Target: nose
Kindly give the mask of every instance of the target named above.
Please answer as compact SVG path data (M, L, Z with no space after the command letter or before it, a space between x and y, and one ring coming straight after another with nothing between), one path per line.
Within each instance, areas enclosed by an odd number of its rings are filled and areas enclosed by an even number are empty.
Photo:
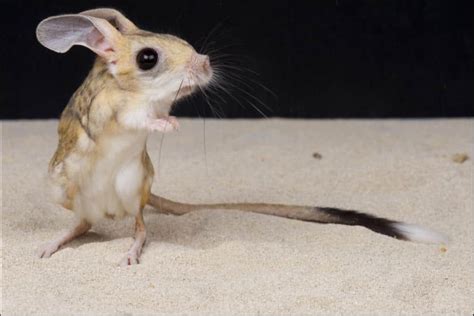
M202 63L203 67L205 70L209 70L210 66L210 60L208 56L206 55L201 55L203 56L202 59Z
M197 54L197 63L200 67L204 73L209 74L212 70L209 57L207 55Z

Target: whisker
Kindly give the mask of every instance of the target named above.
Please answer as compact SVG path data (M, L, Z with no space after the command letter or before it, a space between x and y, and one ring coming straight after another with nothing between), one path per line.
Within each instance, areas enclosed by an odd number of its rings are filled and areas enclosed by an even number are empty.
M197 84L198 89L201 91L205 98L204 98L206 102L209 106L214 115L215 115L220 118L221 118L224 116L222 108L220 108L220 113L219 113L210 100L209 96L208 95L205 90L206 90L204 86L203 88L200 84Z
M197 113L198 111L198 116L203 119L203 143L204 157L206 173L207 177L209 174L208 170L207 155L206 134L206 118L204 114L202 117L198 107L196 107ZM191 84L190 79L186 77L186 81L187 80L189 85Z
M157 177L160 178L161 161L162 151L164 141L165 133L162 133L161 139L160 141L160 145L158 157L158 164ZM160 209L163 210L163 208L161 204L160 205Z
M160 147L158 157L158 162L157 177L161 176L160 175L161 161L162 151L165 135L167 133L162 133L162 136L160 142ZM176 101L180 91L181 90L184 79L184 76L183 79L182 79L172 104L174 104ZM160 209L162 209L162 205L160 205Z
M221 117L212 104L211 104L207 95L204 91L204 89L199 85L197 85L198 89L200 90L204 97L205 102L207 103L213 115L217 117L221 118Z
M225 84L227 84L236 89L242 93L243 93L257 102L265 108L265 109L270 110L270 108L262 101L258 98L241 87L228 81L226 81ZM267 118L267 116L255 105L251 102L249 102L250 105L261 114L265 117Z
M228 104L227 100L225 100L218 92L220 91L218 90L213 86L208 86L207 89L211 94L216 96L221 102L227 105Z
M233 44L229 44L219 47L220 48L215 48L205 51L206 54L215 57L213 58L217 57L215 54L215 53L224 51L227 49L232 48L239 47L239 45L235 43L231 43ZM237 56L240 58L248 59L248 57L239 55L235 55L233 56ZM225 54L231 56L233 55L231 54ZM214 41L213 43L215 43Z
M204 116L203 121L203 142L204 156L205 164L206 174L209 178L209 173L207 159L207 153L206 136L206 119Z
M257 72L249 68L241 66L238 66L230 64L221 63L215 66L218 68L221 68L233 70L245 73L246 72L252 73L254 75L259 76L261 75Z
M202 45L201 44L201 49L198 51L202 52L205 51L207 43L213 33L215 33L223 24L225 20L221 20L223 21L218 22L211 30L206 37Z
M221 65L217 65L215 70L213 70L219 74L219 75L232 77L232 79L238 80L242 82L243 82L243 78L244 79L248 80L257 85L273 96L274 98L278 99L278 97L275 92L256 80L248 76L247 77L239 76L240 75L234 72L226 72L225 75L222 75L221 70L219 67Z
M176 101L180 91L182 87L182 85L184 81L184 76L183 79L181 81L175 96L173 101L172 103L173 105Z
M240 105L241 108L246 109L246 108L239 99L230 92L222 85L216 85L215 88L219 89L225 93ZM256 109L262 116L266 117L266 115L260 111L261 110ZM255 106L251 103L249 101L249 105L250 103L255 109Z
M263 117L268 117L262 109L272 112L274 111L257 95L256 88L261 89L268 93L277 99L276 93L271 90L253 78L261 76L258 72L241 64L243 60L252 61L252 59L246 56L234 55L226 52L227 48L238 46L234 43L216 48L208 48L215 44L215 40L210 37L214 35L217 28L217 25L206 37L201 50L206 53L210 58L214 73L213 77L207 86L198 85L199 90L202 92L205 101L214 115L220 117L221 105L227 104L226 99L229 97L242 108L248 108L249 105ZM220 99L216 104L212 103L211 94L214 99ZM219 107L220 111L216 108Z
M251 89L255 88L243 80L244 79L230 73L226 73L225 76L227 76L242 84L248 88ZM258 102L268 110L271 111L273 110L265 104L259 99L253 95L252 95L243 89L239 90L247 94ZM253 83L258 85L271 94L276 98L277 97L275 93L274 92L255 81L251 80L251 78L244 78L248 80L249 80ZM235 85L236 89L237 87L241 88L237 85Z

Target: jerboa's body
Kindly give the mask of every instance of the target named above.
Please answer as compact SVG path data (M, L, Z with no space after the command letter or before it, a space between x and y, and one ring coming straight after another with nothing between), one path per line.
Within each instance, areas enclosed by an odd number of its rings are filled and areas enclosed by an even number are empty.
M95 9L76 14L51 17L41 22L37 30L38 40L45 46L57 52L65 52L73 45L86 46L99 56L84 82L74 94L61 115L58 130L58 147L49 164L49 179L55 201L76 214L77 224L58 238L45 245L40 251L40 257L48 257L65 243L89 230L92 224L105 217L118 218L128 215L134 216L136 220L135 241L120 265L137 264L146 235L142 212L145 205L150 204L158 211L180 215L193 211L207 209L248 211L306 221L364 226L376 232L400 239L427 242L444 242L445 238L439 234L419 226L394 221L354 211L334 208L256 203L188 204L175 202L151 194L154 171L146 149L147 136L153 132L170 132L179 127L176 118L169 116L170 110L175 101L215 82L216 78L208 57L197 53L186 41L170 35L153 33L141 30L119 12L113 9Z

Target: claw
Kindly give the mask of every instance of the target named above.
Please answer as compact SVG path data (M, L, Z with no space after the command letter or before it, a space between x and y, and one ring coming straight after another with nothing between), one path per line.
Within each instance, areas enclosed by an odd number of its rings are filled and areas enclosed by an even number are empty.
M122 267L130 266L135 265L140 263L138 257L137 253L127 253L127 255L119 262L119 266Z
M41 258L49 258L53 254L59 249L59 245L56 243L55 242L51 242L42 246L38 251L38 257Z

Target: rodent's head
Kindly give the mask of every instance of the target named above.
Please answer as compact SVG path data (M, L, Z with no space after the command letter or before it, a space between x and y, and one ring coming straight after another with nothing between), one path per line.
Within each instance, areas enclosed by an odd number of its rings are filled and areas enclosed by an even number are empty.
M191 93L199 87L206 86L212 79L213 71L207 56L198 54L190 44L180 38L166 34L157 34L140 29L117 10L104 8L86 11L76 14L69 14L50 17L44 20L38 25L36 34L40 43L53 51L63 53L67 51L74 45L82 45L92 50L106 63L108 68L120 87L134 93L140 93L153 102L165 102L169 103Z

